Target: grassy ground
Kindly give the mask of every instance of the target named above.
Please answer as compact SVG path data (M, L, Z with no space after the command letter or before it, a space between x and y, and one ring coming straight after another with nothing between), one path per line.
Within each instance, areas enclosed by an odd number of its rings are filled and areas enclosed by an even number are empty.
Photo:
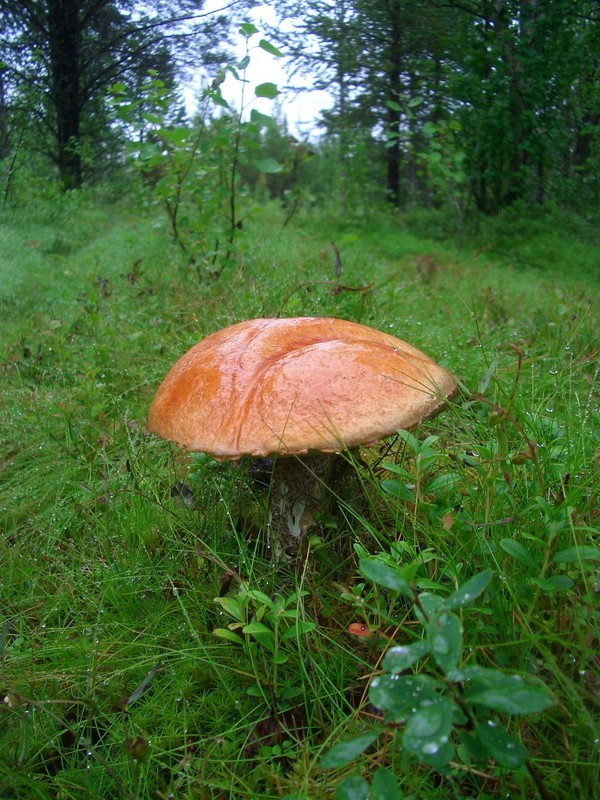
M72 200L58 209L6 219L0 226L0 516L0 692L0 796L20 798L318 798L332 796L348 772L368 779L383 765L397 774L405 798L594 797L598 780L599 732L597 492L598 488L597 353L599 263L593 235L583 224L548 213L530 221L514 215L469 231L461 251L444 234L444 220L421 214L394 220L345 220L307 214L282 230L277 209L268 207L247 226L244 258L218 276L184 268L160 219ZM426 476L417 455L397 444L363 453L366 463L356 467L356 487L327 521L329 533L302 564L270 565L263 542L265 512L260 487L239 467L186 455L144 433L144 418L153 393L172 361L205 334L247 317L303 314L335 315L373 325L413 342L457 375L465 391L454 407L418 431L419 442L434 434ZM332 744L365 730L374 711L363 702L369 677L378 667L389 633L365 642L347 633L354 621L378 629L400 619L393 641L403 644L416 630L410 604L369 584L358 572L359 549L420 562L416 585L444 596L478 572L491 568L495 577L476 605L462 613L466 660L521 674L548 687L554 703L542 713L502 721L528 748L528 766L511 772L490 762L476 763L461 751L445 773L408 759L390 733L347 768L323 770L319 761ZM261 621L275 636L277 650L250 637L241 645L213 635L237 620ZM409 488L395 493L382 455L410 473ZM341 291L333 291L333 240L342 254ZM268 602L278 593L287 613L274 613ZM430 479L450 471L454 480L432 484ZM436 671L427 660L419 670Z

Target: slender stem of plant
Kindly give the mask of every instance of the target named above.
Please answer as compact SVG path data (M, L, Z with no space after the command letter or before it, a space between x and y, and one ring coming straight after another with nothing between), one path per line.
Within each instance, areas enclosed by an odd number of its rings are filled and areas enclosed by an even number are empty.
M520 423L510 414L504 409L480 394L475 394L473 398L484 403L494 410L503 419L511 423L517 429L524 439L531 455L531 459L535 468L541 494L545 493L545 484L536 453L536 444L528 437Z
M413 601L414 605L418 608L424 619L427 624L430 620L430 619L421 602L416 589L417 588L411 587L413 592Z
M545 786L542 778L538 770L533 765L530 760L526 760L525 765L536 786L539 793L543 800L555 800L555 797L549 793Z
M511 343L510 346L517 354L518 361L517 362L517 369L514 377L512 389L509 398L506 411L509 412L515 397L521 373L523 358L523 354L521 349L515 345Z

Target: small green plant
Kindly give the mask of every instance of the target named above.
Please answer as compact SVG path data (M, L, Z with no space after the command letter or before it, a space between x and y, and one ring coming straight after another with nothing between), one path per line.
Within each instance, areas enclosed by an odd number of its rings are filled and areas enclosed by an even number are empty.
M242 646L248 653L253 666L256 683L249 688L249 693L265 698L270 705L275 699L288 700L298 695L301 689L292 682L281 685L279 667L289 661L292 650L297 642L315 629L314 621L301 618L301 608L306 592L295 592L285 599L280 593L271 598L261 591L242 586L235 596L216 597L215 601L233 621L225 628L217 628L212 632L218 637Z
M247 102L245 95L246 75L251 59L250 51L256 46L278 58L282 53L264 38L251 47L250 41L259 31L252 23L243 23L238 30L244 39L246 51L242 59L219 70L213 81L201 94L201 112L192 125L175 121L173 93L152 70L140 96L134 99L126 96L124 83L112 86L112 101L117 117L130 128L136 130L136 140L131 143L133 162L166 213L172 237L193 267L201 274L201 264L217 275L232 255L235 239L244 226L240 208L241 189L240 168L247 164L262 173L276 173L284 168L274 159L259 156L261 130L272 121L271 117L251 108L249 120L243 117L256 98L275 99L279 92L275 83L265 82L255 87L253 97ZM241 84L239 107L234 109L223 96L222 87L229 75Z
M492 570L485 570L475 575L446 597L429 592L419 592L415 580L420 564L418 560L400 567L389 554L359 558L361 576L390 594L390 603L401 597L410 599L420 631L409 644L389 647L380 663L382 672L371 680L368 693L369 701L381 715L381 721L356 737L335 744L321 761L322 768L331 769L348 765L379 740L392 738L394 745L407 757L444 773L449 772L451 761L480 766L492 758L500 767L515 770L527 764L527 752L519 738L508 731L504 718L539 713L552 704L553 700L545 688L522 677L476 663L464 641L462 613L483 594L493 577ZM349 775L338 785L336 797L340 800L349 800L353 797L383 797L378 787L381 782L399 788L390 772L374 774L371 789L362 776Z
M439 436L431 435L420 441L410 432L402 430L398 432L398 440L404 442L405 448L404 463L397 463L387 458L380 466L395 477L381 480L381 487L386 495L401 502L406 514L411 516L414 524L417 514L441 514L449 508L448 499L462 480L461 474L450 468L450 461L448 456L439 445Z
M417 152L416 156L428 184L436 195L449 202L455 210L460 234L462 236L469 197L468 188L468 175L466 167L467 154L461 145L459 139L462 129L460 122L455 119L435 121L428 121L423 125L422 132L425 139L425 147Z

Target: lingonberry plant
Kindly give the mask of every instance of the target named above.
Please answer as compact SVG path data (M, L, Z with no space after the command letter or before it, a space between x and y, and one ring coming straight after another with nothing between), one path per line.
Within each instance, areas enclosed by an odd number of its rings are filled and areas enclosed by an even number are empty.
M514 770L528 764L526 747L510 729L509 717L540 713L554 701L544 686L520 675L477 663L465 638L462 614L485 592L493 577L491 569L478 573L446 597L429 592L419 592L415 581L420 565L418 561L400 566L389 553L359 559L359 569L364 578L387 593L390 612L399 598L409 598L419 627L416 636L413 628L403 627L413 639L407 644L390 646L380 663L381 670L370 682L368 698L379 720L357 736L334 745L322 760L321 767L331 769L348 765L379 740L392 738L395 745L405 756L442 772L448 772L450 763L462 760L476 767L492 759L501 767ZM354 797L383 796L370 790L367 782L361 775L348 775L339 783L336 796L342 800ZM395 781L391 772L373 775L374 786ZM357 597L357 603L364 612L364 603Z

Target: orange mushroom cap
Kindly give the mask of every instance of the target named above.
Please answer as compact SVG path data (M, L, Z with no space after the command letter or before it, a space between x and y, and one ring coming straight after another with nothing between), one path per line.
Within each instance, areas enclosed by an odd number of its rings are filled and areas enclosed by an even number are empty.
M362 444L370 444L403 428L410 429L438 411L456 387L451 375L418 349L397 338L364 325L334 318L303 317L299 318L249 320L223 329L200 341L175 363L158 389L150 407L147 425L149 431L194 451L204 451L219 459L235 459L245 455L256 456L302 454L312 450L336 452Z

